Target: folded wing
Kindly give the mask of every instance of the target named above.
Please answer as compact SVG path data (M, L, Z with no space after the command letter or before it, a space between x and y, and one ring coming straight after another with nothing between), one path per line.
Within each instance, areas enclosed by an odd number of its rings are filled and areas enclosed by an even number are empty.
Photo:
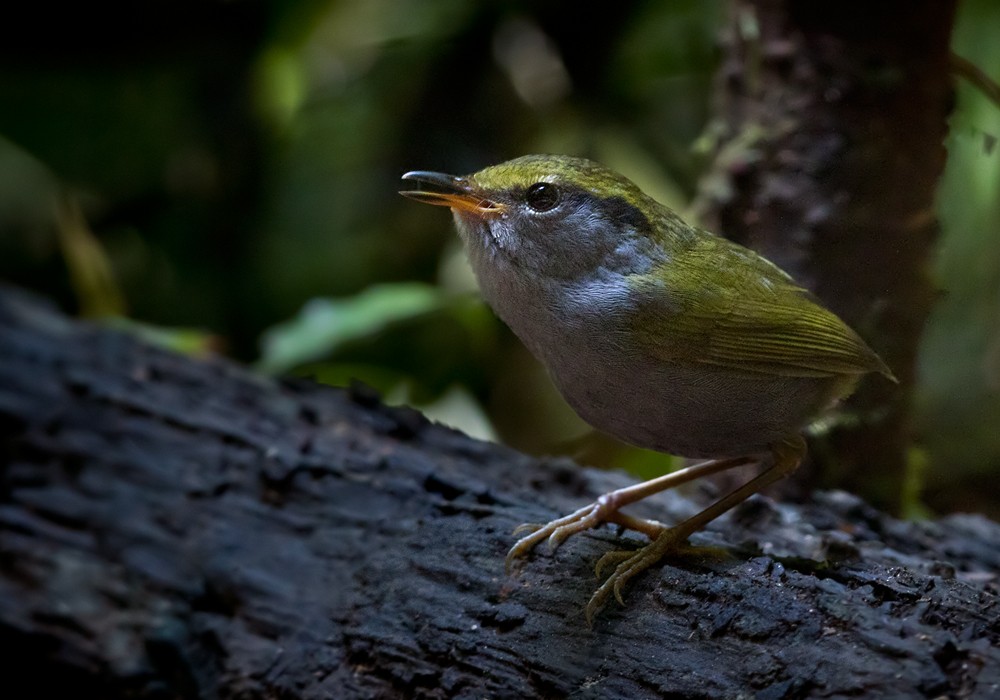
M637 287L639 302L633 327L639 328L642 350L661 360L692 362L787 376L824 376L863 374L874 370L894 379L888 367L842 319L820 305L780 269L756 254L713 235L698 239L675 256L671 263L642 278Z

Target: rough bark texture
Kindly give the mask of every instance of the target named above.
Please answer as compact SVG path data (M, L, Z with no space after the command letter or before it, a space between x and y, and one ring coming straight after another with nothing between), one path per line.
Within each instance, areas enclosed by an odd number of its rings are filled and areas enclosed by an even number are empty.
M989 697L1000 691L999 525L972 515L922 523L899 523L841 492L821 493L804 506L778 505L758 496L694 539L717 548L658 566L630 584L625 608L612 605L589 630L581 613L595 582L590 568L603 551L637 541L605 529L569 541L555 556L538 552L515 578L504 577L502 561L516 523L549 519L629 481L626 476L528 457L429 423L411 410L387 408L366 391L325 388L303 380L273 383L220 359L195 360L170 354L113 330L69 321L33 300L7 290L0 294L0 627L6 689L30 689L30 697L257 698L488 698L539 697L620 698ZM693 511L707 494L693 500L667 493L638 512L673 520Z
M955 0L895 0L861 3L796 0L735 0L718 83L716 125L719 147L713 168L703 184L699 209L710 228L758 250L792 274L865 337L893 369L901 384L867 380L847 405L848 419L812 450L821 468L801 473L822 475L822 482L858 491L882 507L897 507L911 435L910 411L917 345L935 293L928 269L938 227L934 212L935 189L945 161L944 139L952 103L949 44Z

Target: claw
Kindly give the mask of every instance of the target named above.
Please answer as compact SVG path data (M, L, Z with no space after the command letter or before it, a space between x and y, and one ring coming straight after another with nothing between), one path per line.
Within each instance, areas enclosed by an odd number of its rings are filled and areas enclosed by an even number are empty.
M514 571L514 565L515 557L511 557L513 556L509 552L504 561L504 572L506 576L510 576Z
M625 606L622 592L629 581L662 559L666 553L683 546L684 541L680 533L675 530L666 530L653 541L637 550L633 551L620 550L607 553L598 560L595 571L599 577L605 567L615 563L615 569L594 593L587 605L585 611L588 624L592 621L594 615L604 607L609 596L613 595L620 605Z
M535 532L543 527L543 524L537 523L523 523L519 525L512 531L512 535L516 536L525 533Z
M627 550L616 550L604 554L597 562L594 569L596 578L600 579L602 571L608 566L612 565L617 566L620 562L625 560L632 556L634 552Z
M619 605L624 607L625 604L621 593L621 589L624 582L622 579L617 579L613 586L613 592L616 599Z
M592 598L585 608L585 617L588 627L592 629L593 627L593 619L596 614L600 609L603 606L601 605L594 607L594 602Z
M593 628L593 619L598 612L604 607L608 596L607 581L595 591L585 608L585 617L589 627Z

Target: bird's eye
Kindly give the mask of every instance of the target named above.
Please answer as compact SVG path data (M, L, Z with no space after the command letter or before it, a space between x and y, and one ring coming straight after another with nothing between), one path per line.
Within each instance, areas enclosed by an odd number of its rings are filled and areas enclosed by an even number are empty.
M525 201L532 210L539 213L548 211L556 207L559 203L561 195L558 187L554 184L543 182L539 182L529 186L525 193Z

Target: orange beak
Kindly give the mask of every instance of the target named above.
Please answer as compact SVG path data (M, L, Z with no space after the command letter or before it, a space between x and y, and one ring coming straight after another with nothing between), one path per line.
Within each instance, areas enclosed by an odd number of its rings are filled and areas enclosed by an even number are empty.
M416 201L439 206L447 206L455 210L464 211L479 214L496 214L504 209L503 205L488 198L476 187L465 178L430 171L409 171L402 176L402 180L415 183L417 189L401 190L400 194Z

